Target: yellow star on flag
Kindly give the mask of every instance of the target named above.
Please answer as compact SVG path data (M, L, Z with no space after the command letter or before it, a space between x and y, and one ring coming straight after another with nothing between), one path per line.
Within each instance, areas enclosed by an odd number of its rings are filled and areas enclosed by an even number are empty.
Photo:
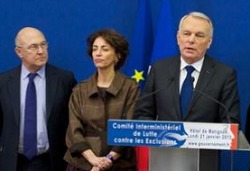
M139 71L135 69L134 72L134 74L131 78L135 79L138 84L140 82L138 81L145 80L143 76L144 71L140 71L139 73Z

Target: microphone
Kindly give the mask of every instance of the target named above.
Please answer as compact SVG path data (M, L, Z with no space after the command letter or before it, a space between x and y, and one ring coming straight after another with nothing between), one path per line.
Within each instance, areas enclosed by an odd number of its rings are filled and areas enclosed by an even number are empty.
M226 119L228 123L232 123L231 120L230 116L228 114L230 113L228 108L226 107L227 106L213 97L200 90L195 88L194 91L195 92L197 92L202 95L211 100L222 107L226 112L227 113L226 115ZM195 80L194 76L193 78L192 76L192 82L196 81Z
M131 105L138 102L139 101L143 100L151 96L158 94L158 93L163 91L167 89L172 82L174 81L175 77L173 76L169 78L166 84L167 85L161 88L151 92L147 94L141 96L131 103L128 105ZM134 114L133 119L135 119L138 117L135 115Z
M165 86L161 88L151 92L145 95L138 98L137 99L135 102L137 102L151 96L157 94L162 91L168 88L170 83L172 83L174 81L174 77L170 77L172 78L169 78L167 83L166 86Z

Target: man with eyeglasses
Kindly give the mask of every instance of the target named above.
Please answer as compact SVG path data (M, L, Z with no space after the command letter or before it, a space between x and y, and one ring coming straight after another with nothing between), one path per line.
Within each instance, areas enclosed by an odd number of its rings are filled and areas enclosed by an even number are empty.
M68 102L72 89L76 83L73 73L53 66L47 63L48 59L48 44L42 32L35 28L29 27L25 27L18 32L15 41L16 46L15 51L21 61L21 65L4 73L0 74L0 117L2 120L0 124L0 171L58 171L65 170L66 164L63 160L63 156L66 150L65 141L65 134L68 122Z
M144 99L137 101L134 118L144 120L159 120L174 121L199 122L232 123L240 123L240 108L237 84L236 71L232 68L210 57L206 53L212 43L213 33L213 26L209 17L202 13L198 12L192 12L181 18L179 25L179 29L177 33L177 41L180 51L180 55L170 58L163 59L153 64L146 82L144 91L141 95ZM199 170L204 171L219 171L219 155L218 151L208 150L200 150L200 161Z

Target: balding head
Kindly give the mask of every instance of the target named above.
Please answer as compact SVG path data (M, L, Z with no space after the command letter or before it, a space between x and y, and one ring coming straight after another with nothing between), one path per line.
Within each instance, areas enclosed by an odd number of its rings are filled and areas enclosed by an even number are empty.
M45 37L41 31L35 28L31 27L26 27L22 29L17 33L15 41L15 45L18 47L24 46L30 43L32 43L34 38L39 37L43 38L45 41Z
M21 60L23 65L31 72L36 72L47 63L48 58L47 43L45 37L41 31L35 28L29 27L25 27L18 32L15 40L16 48L15 46L15 51Z

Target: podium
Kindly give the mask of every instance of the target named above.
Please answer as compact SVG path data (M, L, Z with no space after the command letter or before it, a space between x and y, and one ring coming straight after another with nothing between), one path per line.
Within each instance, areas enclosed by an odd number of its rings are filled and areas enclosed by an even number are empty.
M181 171L214 171L219 170L218 166L220 165L217 163L219 160L219 152L213 149L208 150L196 149L174 148L157 148L151 147L149 151L149 171L155 171L153 170L164 171L172 171L176 170ZM246 151L244 150L250 150L250 146L247 140L242 131L239 131L238 136L238 145L237 149L233 149L237 151L240 150ZM231 156L230 162L227 164L230 164L230 170L233 171L233 156ZM203 153L203 157L201 157L201 153ZM230 154L233 155L233 152ZM167 170L166 166L168 166Z
M108 144L120 146L147 146L150 148L149 153L149 171L214 171L219 170L219 150L229 150L233 151L240 150L250 150L250 146L243 133L238 130L238 124L210 123L184 122L153 121L118 120L108 120ZM233 171L233 161L230 161L231 168Z

